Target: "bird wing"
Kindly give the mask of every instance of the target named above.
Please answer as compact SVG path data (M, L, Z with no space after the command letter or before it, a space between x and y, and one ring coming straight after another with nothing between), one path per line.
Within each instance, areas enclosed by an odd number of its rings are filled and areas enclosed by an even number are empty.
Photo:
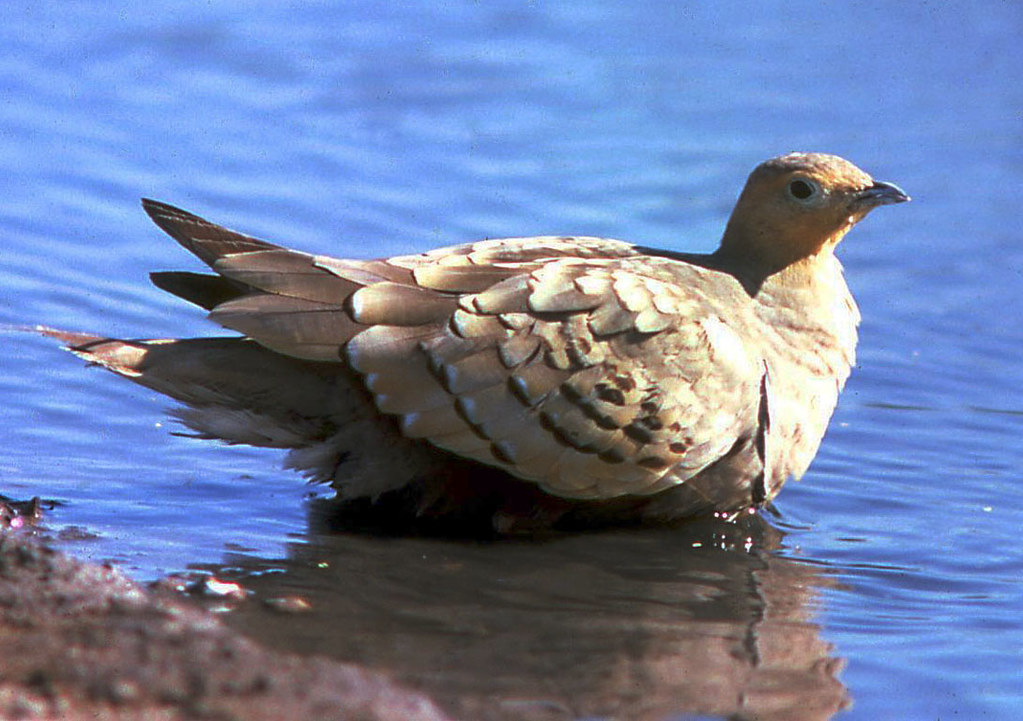
M234 297L213 307L210 318L281 353L299 358L345 362L362 376L380 411L396 417L404 434L531 481L564 498L602 498L653 493L686 480L727 454L740 438L756 432L763 364L743 341L742 289L731 278L690 264L642 255L630 244L608 239L549 237L492 240L382 260L345 260L305 254L250 239L168 206L149 203L146 207L157 223L239 289Z

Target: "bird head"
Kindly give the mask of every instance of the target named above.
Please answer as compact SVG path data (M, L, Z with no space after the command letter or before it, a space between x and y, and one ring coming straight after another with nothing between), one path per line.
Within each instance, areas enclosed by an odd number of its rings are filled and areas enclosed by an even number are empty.
M819 153L792 153L764 161L753 170L738 200L728 223L718 254L741 264L758 266L769 272L780 270L798 261L830 254L845 234L875 207L908 201L910 197L895 185L878 181L851 163L837 156Z

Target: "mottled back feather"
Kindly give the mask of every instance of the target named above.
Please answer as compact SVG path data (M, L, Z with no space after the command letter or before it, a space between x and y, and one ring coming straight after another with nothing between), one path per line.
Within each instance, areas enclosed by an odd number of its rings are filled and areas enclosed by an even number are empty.
M739 437L755 433L762 369L721 315L730 316L731 327L753 325L750 301L731 277L691 265L677 267L643 256L626 242L596 238L545 237L491 240L409 256L367 261L329 259L283 249L219 227L162 204L153 214L164 228L223 277L250 291L213 307L210 318L278 352L302 359L345 362L360 374L382 412L395 416L403 434L534 482L558 496L595 499L648 494L685 481L724 455Z

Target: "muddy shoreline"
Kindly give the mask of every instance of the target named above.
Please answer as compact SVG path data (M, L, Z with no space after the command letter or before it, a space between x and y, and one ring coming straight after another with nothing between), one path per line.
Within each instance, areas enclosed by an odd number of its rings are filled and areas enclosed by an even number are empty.
M327 658L299 656L267 649L229 628L215 614L165 585L146 587L131 580L112 567L81 562L51 548L28 531L7 530L0 537L0 719L170 720L175 719L357 719L361 721L438 721L449 718L426 696L403 689L379 674Z

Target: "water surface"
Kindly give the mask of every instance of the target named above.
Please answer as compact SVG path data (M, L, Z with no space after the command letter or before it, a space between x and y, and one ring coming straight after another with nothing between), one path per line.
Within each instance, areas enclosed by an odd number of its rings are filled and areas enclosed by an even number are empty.
M324 492L277 468L278 453L200 443L174 435L164 399L79 363L31 334L5 333L0 390L0 493L58 499L49 520L55 530L77 527L96 537L63 544L79 556L114 562L146 580L195 565L307 591L317 602L316 621L350 631L352 641L325 648L296 630L297 646L388 668L461 708L496 693L494 712L555 718L731 712L735 707L691 705L684 681L700 679L690 654L705 658L723 695L737 691L721 679L763 681L768 664L747 641L764 609L793 628L792 661L818 660L824 675L771 676L785 701L822 689L829 702L851 697L850 718L1013 718L1023 704L1022 553L1023 496L1017 470L1023 432L1023 249L1014 212L1022 184L1020 7L992 1L951 9L923 2L829 6L806 2L762 3L741 9L662 3L263 3L21 3L0 7L0 324L43 324L131 337L215 334L201 313L147 285L149 270L199 267L139 211L138 196L161 198L247 232L314 252L363 256L408 252L485 237L547 233L606 235L674 249L711 250L748 170L767 156L795 149L832 151L907 189L915 202L875 213L844 243L840 254L864 315L859 360L819 456L802 482L784 489L771 533L708 550L721 532L602 534L543 544L496 546L319 532L306 518ZM550 670L575 665L575 677Z

